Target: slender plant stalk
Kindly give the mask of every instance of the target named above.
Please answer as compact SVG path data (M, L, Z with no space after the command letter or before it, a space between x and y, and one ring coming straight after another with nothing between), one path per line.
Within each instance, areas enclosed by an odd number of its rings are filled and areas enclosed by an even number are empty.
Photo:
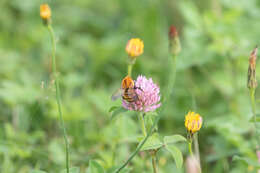
M158 114L158 115L155 120L148 132L146 136L142 141L137 147L136 149L129 157L114 173L118 173L128 165L128 164L138 153L147 140L151 135L154 129L158 123L163 114L162 113L165 107L166 106L161 106L163 107L159 109ZM173 69L172 73L169 73L169 82L167 90L167 93L165 94L165 98L162 102L164 105L166 101L167 100L169 99L169 95L171 95L173 86L174 86L176 73L176 62L177 56L173 55L173 57L169 57L170 61L169 65L171 69ZM129 75L129 72L128 73Z
M47 27L51 37L52 45L52 69L54 77L55 83L56 94L56 98L58 109L60 121L61 127L63 130L63 135L65 144L66 154L66 167L67 173L69 173L69 146L66 132L65 125L62 114L61 104L60 91L59 82L57 74L56 65L56 59L55 55L56 51L56 46L55 37L53 29L51 25L48 25Z
M188 76L190 79L189 81L191 82L188 84L190 87L190 91L192 102L192 109L195 111L197 111L197 104L195 94L194 95L193 89L195 85L192 79L192 74L191 70L188 70ZM200 170L201 173L201 168L200 155L199 146L198 137L198 133L195 133L194 136L194 151L196 158L197 158Z
M133 64L129 64L128 67L128 76L130 76L131 78Z
M142 132L144 137L147 136L146 127L145 126L144 117L142 112L140 112L139 115L138 115L141 126Z
M254 88L250 88L250 91L251 105L254 118L254 124L256 132L256 137L258 146L257 147L257 148L260 147L260 136L258 132L257 123L256 111L255 96L255 90Z
M158 173L157 165L156 160L156 154L155 154L153 155L152 156L152 161L153 169L153 173Z
M165 103L167 99L168 100L169 99L171 94L172 94L172 90L175 82L176 74L176 62L177 56L175 55L171 55L173 56L169 58L169 67L168 71L169 75L168 80L169 83L167 88L163 102Z
M199 147L198 138L198 134L197 132L194 136L194 145L196 158L197 158L200 170L201 173L201 169L200 154Z
M192 145L192 141L191 139L188 143L189 148L189 152L191 156L193 156Z
M142 132L144 137L148 136L147 135L146 126L145 128L144 114L141 112L140 111L138 118L139 116L139 120L141 125ZM153 168L154 173L155 173L159 172L157 171L156 156L156 152L154 149L151 154L150 154L152 158L152 162Z

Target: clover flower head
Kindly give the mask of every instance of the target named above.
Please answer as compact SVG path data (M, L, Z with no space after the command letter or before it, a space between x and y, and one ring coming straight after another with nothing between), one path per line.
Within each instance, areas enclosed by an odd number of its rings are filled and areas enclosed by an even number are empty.
M141 76L138 76L136 81L135 82L135 87L136 87L135 91L138 96L138 99L133 102L127 102L126 100L122 100L122 106L127 109L130 110L146 112L154 111L155 110L161 106L160 99L160 88L154 83L153 82L151 78L147 79L145 76L139 75Z
M200 130L200 129L202 125L202 117L197 113L196 113L189 111L185 118L185 126L189 133L193 134Z
M136 57L141 55L143 52L144 45L142 40L138 38L133 38L129 40L126 46L126 52L128 53L129 57L133 58L137 58Z

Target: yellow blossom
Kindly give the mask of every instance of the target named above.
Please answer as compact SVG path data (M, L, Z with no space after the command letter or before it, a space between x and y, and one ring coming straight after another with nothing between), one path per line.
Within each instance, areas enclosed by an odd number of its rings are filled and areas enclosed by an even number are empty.
M185 126L189 133L193 134L198 131L199 131L202 125L202 117L197 113L196 113L189 111L185 118Z
M126 51L131 58L134 58L141 55L143 52L144 45L142 40L138 38L132 38L134 39L130 39L127 44L126 47Z
M44 20L49 20L51 16L51 10L48 4L44 4L40 5L40 17Z

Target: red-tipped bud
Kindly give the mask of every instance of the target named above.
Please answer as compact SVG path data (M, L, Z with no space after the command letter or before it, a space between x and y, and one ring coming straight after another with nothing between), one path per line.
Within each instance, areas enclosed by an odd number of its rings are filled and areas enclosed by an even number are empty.
M172 25L171 27L170 25L168 37L169 37L169 51L172 55L176 56L180 53L181 49L181 45L179 39L178 33L176 27Z
M176 27L172 25L171 27L170 25L169 32L169 38L172 39L177 36L178 36L178 33Z

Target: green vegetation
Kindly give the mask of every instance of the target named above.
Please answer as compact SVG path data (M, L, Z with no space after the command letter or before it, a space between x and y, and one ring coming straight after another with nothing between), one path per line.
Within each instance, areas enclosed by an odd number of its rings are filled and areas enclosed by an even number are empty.
M144 53L138 56L130 74L134 80L141 74L152 79L160 87L162 98L162 105L157 112L147 113L144 117L148 136L154 122L159 121L151 135L133 158L121 172L142 173L151 173L157 165L158 173L186 173L185 162L190 154L188 144L186 140L187 132L184 125L185 116L190 110L199 113L204 120L199 132L194 135L193 152L196 156L199 147L202 173L256 173L260 168L256 153L257 139L256 127L260 131L259 122L260 86L251 93L255 94L255 101L247 86L248 60L253 49L260 44L260 1L256 0L146 0L65 0L61 1L19 0L1 0L0 31L0 173L39 173L43 172L54 173L66 172L66 153L56 99L55 78L59 77L62 109L69 145L70 173L112 173L124 164L144 138L137 112L122 109L120 100L111 101L111 95L120 87L122 79L128 74L128 56L125 51L126 42L132 38L141 38L144 43ZM52 44L48 29L44 26L39 14L39 8L42 3L48 3L52 10L52 25L56 38L56 54L57 76L52 75ZM168 28L173 24L178 29L181 46L181 51L173 62L169 61L169 54ZM256 66L256 77L259 81L260 69L259 62Z

